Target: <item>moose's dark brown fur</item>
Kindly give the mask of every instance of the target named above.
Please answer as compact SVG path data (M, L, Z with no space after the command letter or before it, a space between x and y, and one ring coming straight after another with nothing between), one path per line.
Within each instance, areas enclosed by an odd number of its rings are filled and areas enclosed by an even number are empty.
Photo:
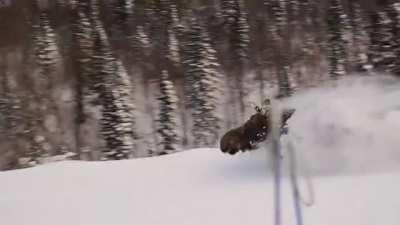
M261 113L256 113L243 125L227 132L222 138L220 142L220 146L221 150L225 153L234 154L241 150L249 150L253 148L252 141L257 138L257 132L260 132L264 128L267 133L269 126L269 117Z
M226 133L222 138L220 142L220 149L225 153L234 154L241 151L251 150L255 148L255 144L265 140L270 132L271 126L270 120L269 116L261 112L257 112L257 113L253 115L241 126L231 130ZM282 129L286 124L287 120L291 117L295 110L284 110L282 117Z

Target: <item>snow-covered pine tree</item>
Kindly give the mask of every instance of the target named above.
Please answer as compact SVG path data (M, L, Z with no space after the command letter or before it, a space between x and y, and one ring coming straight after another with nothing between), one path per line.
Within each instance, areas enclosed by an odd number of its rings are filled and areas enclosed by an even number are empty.
M66 6L67 6L67 4L65 0L56 0L56 3L57 7L62 8Z
M221 14L224 20L224 23L228 25L230 25L234 24L237 19L237 15L238 15L240 10L239 1L235 0L221 0Z
M157 115L154 108L152 93L151 83L151 79L149 79L149 75L155 73L153 70L151 57L153 41L149 38L148 31L145 26L137 26L134 40L133 51L135 64L141 69L141 83L137 85L141 85L143 92L144 102L144 109L148 117L149 123L149 134L144 134L143 137L144 146L147 148L145 152L148 156L152 156L157 154L157 145L158 141L157 134Z
M314 23L315 17L314 9L315 11L315 2L311 0L305 0L303 1L299 1L298 10L296 19L296 23L298 35L298 41L292 39L292 42L296 42L296 47L293 48L299 48L296 56L296 52L294 57L298 60L294 66L295 71L293 71L296 75L296 82L295 86L298 88L309 85L316 80L315 74L317 74L316 70L316 64L319 64L318 60L316 60L319 54L317 51L318 44L316 40L316 32L317 28Z
M146 34L145 30L143 26L137 26L136 30L135 41L138 44L134 45L138 48L143 48L141 49L146 50L150 48L151 43L147 33Z
M291 96L293 91L290 81L290 67L289 63L290 45L289 37L288 14L288 4L287 0L274 0L272 1L265 1L265 4L270 8L272 24L269 26L273 41L275 45L275 58L276 76L278 80L278 96L279 98Z
M221 86L223 77L219 70L220 70L220 65L216 55L217 53L211 45L211 41L206 31L203 34L203 43L204 51L203 55L204 59L202 61L205 75L204 80L207 101L205 102L203 106L207 116L206 119L208 126L208 131L211 135L210 140L210 145L217 142L219 133L221 119L217 112L217 106L221 103L220 98L222 94L222 90Z
M348 46L349 52L349 62L352 68L356 71L360 72L365 71L370 69L368 63L368 53L367 48L369 44L369 40L367 31L368 25L365 18L361 7L359 1L349 1L349 19L351 27L352 35L350 46Z
M245 95L246 95L243 81L245 76L246 69L248 62L248 53L250 40L249 33L249 26L247 17L247 13L245 11L242 1L238 0L239 11L234 22L232 26L231 41L231 45L233 49L233 55L236 60L233 60L233 65L237 65L237 70L236 83L239 92L240 108L240 112L243 119L245 111Z
M272 20L274 21L274 25L272 28L273 33L271 35L276 36L273 38L278 39L280 39L286 36L286 30L288 23L288 4L287 0L273 0L271 1L265 1L267 6L271 7L270 8Z
M18 154L18 150L17 146L19 141L23 135L22 129L20 129L23 124L23 111L21 102L20 97L10 86L6 69L3 74L0 74L0 142L6 151L12 151L14 156L14 161ZM7 61L5 60L2 62L7 63Z
M143 74L142 84L146 103L145 108L151 122L151 130L153 146L158 144L157 131L156 114L154 108L151 102L151 91L150 86L152 74L161 74L163 70L168 70L176 74L181 74L180 38L179 36L182 31L181 25L179 22L178 10L175 4L168 0L163 0L161 1L152 1L142 5L137 7L143 7L142 9L145 19L144 23L137 26L134 45L135 50L135 62L140 68ZM156 152L154 148L151 152ZM153 64L157 64L156 68Z
M131 24L132 23L135 4L135 0L115 0L113 6L113 10L115 18L115 23L122 27L121 28L122 34L127 35L129 38L130 34L130 30L129 28Z
M371 16L371 28L370 35L371 43L369 49L369 56L373 66L375 70L383 72L390 72L393 70L394 66L395 55L393 50L395 45L394 38L394 34L392 28L393 22L389 15L386 7L383 11L374 12Z
M7 95L3 90L0 96L0 133L2 138L6 136L5 133L7 132L8 128L9 115L10 115L9 99Z
M252 41L251 48L250 52L252 52L254 56L254 60L250 60L251 66L255 71L256 77L255 79L258 85L259 100L260 99L264 98L265 94L265 89L266 79L264 71L270 64L271 60L270 53L269 48L270 50L270 43L267 39L268 35L266 30L268 25L265 19L266 15L265 10L262 10L256 17L254 23L254 29L250 29Z
M188 108L190 108L192 112L193 125L192 130L195 146L210 146L216 143L218 139L217 132L218 134L220 120L217 115L216 109L219 95L218 93L221 76L218 72L219 65L215 58L216 51L210 46L208 35L203 27L193 18L191 18L190 25L185 38L184 51L184 60L183 62L184 68L185 90L187 98Z
M170 21L168 25L168 51L167 58L171 61L174 66L179 67L180 67L181 60L179 44L179 41L178 36L179 38L181 31L182 33L182 27L180 26L178 14L175 4L171 4L170 7Z
M388 13L391 18L392 22L392 26L393 40L393 51L394 55L393 66L390 71L396 75L400 76L400 0L393 0L389 5L387 8Z
M198 25L194 18L190 18L191 22L190 26L185 34L185 39L183 48L184 58L183 63L185 75L184 79L184 84L186 100L186 104L188 108L192 108L196 99L196 94L193 88L195 81L201 77L200 74L201 70L200 66L202 45L201 32L202 31L200 25Z
M172 153L172 152L176 151L180 142L178 133L177 128L177 121L178 99L176 94L174 85L170 79L167 71L163 70L160 79L160 95L158 99L160 107L158 122L159 127L157 130L159 137L159 153L160 155Z
M227 54L229 55L228 68L228 73L232 75L234 87L230 88L231 91L230 96L230 102L233 108L239 102L239 115L236 115L236 108L231 109L235 116L235 120L239 119L240 120L244 119L245 109L245 99L246 93L243 81L245 76L245 72L248 62L248 54L250 38L249 35L249 27L247 15L242 0L223 0L221 3L221 13L223 17L229 45Z
M36 63L36 67L38 71L38 76L35 80L34 100L36 104L32 110L37 112L32 122L31 139L31 146L26 155L29 157L31 162L37 162L37 157L54 155L58 153L62 145L60 124L57 106L53 98L54 84L55 76L57 76L57 65L60 55L57 44L55 33L51 26L47 10L39 8L39 17L33 22L33 36L34 56Z
M289 17L288 17L291 23L293 22L296 23L300 22L300 13L301 3L304 2L308 2L308 0L288 0L289 7Z
M400 76L400 1L398 0L392 5L395 10L396 19L395 24L395 31L396 31L394 39L398 41L397 42L395 48L396 61L395 62L395 67L393 70L393 71L396 75Z
M36 51L38 58L38 64L42 66L51 67L49 66L54 65L58 57L58 51L55 38L55 34L53 30L50 25L50 23L47 12L41 11L39 19L39 23L36 27L38 34L36 41L37 41L36 47ZM45 69L51 69L47 68Z
M133 50L133 55L135 63L138 67L142 68L143 72L146 74L148 73L146 67L147 69L150 62L150 56L153 50L152 47L153 44L151 39L149 36L149 32L146 26L138 25L136 28L134 36L132 40L131 46Z
M0 98L0 140L3 144L6 140L7 137L8 139L9 123L10 119L9 118L11 113L10 112L10 105L9 100L7 97L9 96L5 96L5 93L1 93Z
M91 20L89 19L90 11L90 2L81 1L81 2L74 4L70 3L71 14L73 49L77 67L76 84L75 89L76 93L75 101L77 105L76 110L76 127L75 131L76 149L81 159L88 160L92 160L96 158L93 150L98 147L93 143L95 134L94 127L91 128L92 134L88 134L85 130L86 127L90 127L90 121L94 118L89 114L94 106L93 101L96 97L96 93L94 91L91 80L94 75L93 54L93 28Z
M100 130L105 142L105 147L103 150L103 160L113 160L126 159L134 156L136 134L135 129L133 100L131 94L132 85L122 65L114 56L104 28L98 16L98 5L97 1L93 1L92 8L93 8L92 17L94 28L94 52L93 61L96 74L93 86L98 94L98 98L101 106L101 111L102 117L100 121L101 130Z
M329 64L329 73L330 77L335 79L346 74L347 59L346 46L345 33L348 28L347 17L345 13L342 5L341 0L331 0L327 13L327 27L328 31L327 38L328 58Z
M109 26L110 28L106 29L109 31L110 38L120 45L125 46L130 50L115 52L129 71L130 70L135 61L133 55L136 54L135 49L135 32L136 22L135 24L135 19L137 11L137 4L135 0L117 0L113 1L107 1L107 3L112 10L113 17Z
M155 69L154 73L161 74L161 71L165 69L169 66L168 54L169 42L169 35L168 31L171 23L170 8L170 0L159 0L152 2L151 6L155 8L152 9L152 17L148 19L152 20L151 21L149 29L149 36L151 39L152 47L152 61L158 65Z
M0 75L0 140L7 136L7 132L10 128L10 124L11 120L10 117L12 114L12 96L10 92L8 87L8 83L6 73Z
M130 96L129 86L125 83L129 83L127 76L121 77L121 70L122 65L117 64L116 60L112 55L107 45L100 39L95 38L95 65L96 71L103 79L95 85L98 92L98 96L101 107L101 111L102 117L100 121L101 129L100 133L101 133L105 141L105 147L103 151L103 159L108 160L126 159L132 156L134 149L134 142L135 134L133 129L134 127L134 123L131 109L133 108Z

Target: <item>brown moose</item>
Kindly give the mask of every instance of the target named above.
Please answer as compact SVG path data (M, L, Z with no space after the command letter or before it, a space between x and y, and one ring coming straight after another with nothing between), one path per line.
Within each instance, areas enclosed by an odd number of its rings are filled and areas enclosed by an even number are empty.
M240 151L245 152L243 151L252 150L256 148L256 144L265 140L270 132L271 128L271 124L269 112L262 112L258 106L256 109L257 113L253 115L241 126L231 130L226 133L221 139L220 144L220 148L222 152L231 154L232 155ZM281 133L285 132L287 120L291 117L295 110L293 109L287 109L283 111L281 119Z

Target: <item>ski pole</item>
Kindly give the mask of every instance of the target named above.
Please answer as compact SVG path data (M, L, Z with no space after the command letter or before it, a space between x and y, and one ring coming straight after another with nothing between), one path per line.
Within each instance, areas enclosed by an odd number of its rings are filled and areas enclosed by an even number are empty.
M282 225L282 215L281 209L282 205L281 198L281 178L282 174L281 167L281 162L282 158L280 140L280 122L281 114L280 110L277 110L278 106L277 106L276 102L272 101L270 105L275 107L271 107L271 113L272 139L273 165L274 175L274 215L275 225Z
M290 141L287 145L288 153L290 180L291 180L291 184L293 199L295 213L297 224L298 225L303 225L303 219L302 208L300 202L301 201L300 196L299 187L297 178L297 166L296 157L295 153L294 148L291 142Z
M281 211L281 159L280 144L279 139L274 139L272 145L273 143L274 169L274 197L275 221L275 225L281 225L282 221L281 216L282 218Z

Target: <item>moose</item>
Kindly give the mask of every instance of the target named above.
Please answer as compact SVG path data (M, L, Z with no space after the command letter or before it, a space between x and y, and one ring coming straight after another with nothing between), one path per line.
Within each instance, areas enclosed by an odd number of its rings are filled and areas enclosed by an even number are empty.
M267 136L271 131L271 122L270 113L269 109L264 112L260 107L255 106L256 113L253 115L241 126L233 129L224 134L220 142L220 148L222 152L231 154L231 155L235 154L240 151L244 152L256 149L256 144L266 140ZM282 111L281 120L281 134L287 132L287 121L293 114L295 110L293 109L286 109Z

